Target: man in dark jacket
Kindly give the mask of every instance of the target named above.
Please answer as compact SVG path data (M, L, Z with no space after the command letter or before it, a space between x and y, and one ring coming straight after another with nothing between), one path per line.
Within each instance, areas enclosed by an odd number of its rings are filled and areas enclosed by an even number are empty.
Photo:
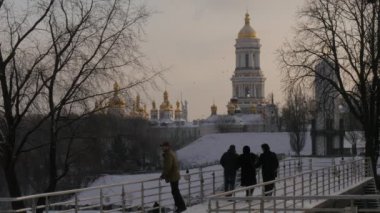
M163 153L163 170L160 178L165 180L166 182L170 182L171 190L171 192L173 196L176 208L175 213L177 213L182 212L186 210L186 206L182 197L179 190L179 178L180 180L179 167L178 162L176 156L172 150L171 150L169 142L165 142L160 145L162 149Z
M271 181L275 179L277 176L277 172L279 165L279 163L277 157L275 153L270 151L270 148L268 144L262 144L261 147L263 151L264 152L260 155L258 163L257 162L256 167L262 167L262 172L263 182ZM274 184L267 184L269 185L265 185L265 195L268 196L272 195L274 186Z
M243 152L244 153L239 156L239 165L241 168L241 186L251 186L256 184L257 183L256 176L256 168L255 166L258 160L258 157L254 154L250 152L250 147L248 146L244 146L243 148ZM253 189L249 189L251 190L246 190L246 196L251 196L253 193Z
M231 145L228 150L228 151L223 154L220 160L220 163L224 169L224 178L225 192L235 189L236 172L239 167L238 157L239 157L237 153L234 145Z

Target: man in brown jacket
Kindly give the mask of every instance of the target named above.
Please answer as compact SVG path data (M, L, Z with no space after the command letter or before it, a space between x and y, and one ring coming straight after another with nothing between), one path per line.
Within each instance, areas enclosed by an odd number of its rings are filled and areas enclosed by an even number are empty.
M170 145L168 142L164 142L159 146L161 146L163 153L163 170L160 178L165 180L167 183L170 182L171 190L171 192L173 196L176 208L175 213L179 213L184 211L186 210L186 206L182 197L179 190L179 185L178 187L180 176L179 171L179 167L177 159L175 154L171 149Z

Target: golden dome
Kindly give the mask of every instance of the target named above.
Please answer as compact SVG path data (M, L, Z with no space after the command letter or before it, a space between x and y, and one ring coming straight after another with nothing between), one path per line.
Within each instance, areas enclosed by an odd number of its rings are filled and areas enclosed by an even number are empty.
M234 104L230 102L229 102L227 106L228 115L229 114L231 114L229 115L234 114L236 108Z
M120 88L117 82L115 82L113 86L115 92L116 90L117 92L121 89Z
M238 35L239 40L241 38L256 38L256 32L250 25L250 18L248 13L246 13L245 18L245 24L241 30L240 31Z
M169 101L168 94L168 93L165 89L164 94L164 100L162 104L161 103L160 108L161 112L162 110L165 111L171 111L173 107L172 106Z
M217 113L217 107L214 103L211 107L211 113L212 115L216 115Z
M115 82L114 85L114 95L111 99L110 97L109 104L108 102L109 107L116 108L114 107L119 108L123 108L125 107L125 103L123 99L119 96L119 92L120 88L117 82Z
M180 104L178 100L176 103L176 110L174 111L179 112L181 111L180 106Z
M156 110L156 105L155 101L152 101L152 110Z
M214 103L211 107L212 111L214 109L217 109L217 107Z

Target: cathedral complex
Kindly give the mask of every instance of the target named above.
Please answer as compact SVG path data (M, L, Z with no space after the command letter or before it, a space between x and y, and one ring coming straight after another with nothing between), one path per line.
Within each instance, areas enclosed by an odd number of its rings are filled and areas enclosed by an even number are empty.
M155 102L156 101L152 101L152 106L149 114L147 111L147 106L141 102L139 94L135 99L127 101L125 97L120 94L120 87L116 81L113 88L113 95L106 103L102 103L102 101L97 101L95 104L95 108L98 112L110 115L125 117L138 118L149 120L152 125L163 126L174 124L177 126L180 125L184 125L187 121L187 101L181 102L177 101L174 107L170 102L168 92L164 90L163 96L163 100L158 109Z
M187 101L181 102L177 100L174 105L170 102L168 92L164 90L162 103L158 106L154 100L151 105L150 113L148 114L146 105L141 103L139 95L133 100L127 101L121 96L119 86L115 82L113 95L106 104L108 114L133 117L139 117L149 120L152 126L163 127L188 127L197 128L200 135L218 132L231 131L278 131L278 108L274 103L273 96L268 100L265 99L265 77L261 69L260 60L260 52L261 46L260 41L255 30L251 27L249 14L247 13L244 20L244 25L238 34L235 45L235 52L236 56L235 63L235 68L231 78L232 86L232 94L230 99L227 103L227 114L222 115L217 113L217 107L214 103L211 107L211 115L207 118L192 123L188 122L187 116L188 112ZM99 107L100 103L95 106Z

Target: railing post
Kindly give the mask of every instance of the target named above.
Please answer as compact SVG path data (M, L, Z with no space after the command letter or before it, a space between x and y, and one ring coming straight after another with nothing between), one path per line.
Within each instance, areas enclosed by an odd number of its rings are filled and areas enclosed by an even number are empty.
M319 178L318 175L318 170L315 171L315 175L316 189L316 195L320 194L318 192L318 190L319 185L318 182L319 182L318 179Z
M125 213L126 207L126 202L125 189L123 184L122 186L122 191L121 195L122 201L122 212Z
M349 186L350 182L350 173L349 175L350 164L346 163L346 186Z
M276 207L276 199L273 199L273 202L274 212L277 212ZM273 189L273 196L276 197L277 195L276 185Z
M103 195L102 188L100 188L100 193L99 191L100 195L99 198L100 196L100 212L103 213Z
M301 177L301 196L304 196L304 174L302 174ZM304 205L304 199L301 199L302 205L301 203L303 209Z
M204 183L203 174L202 167L199 168L199 172L200 188L200 196L201 202L203 202L204 196Z
M190 206L191 202L191 177L189 173L189 171L190 170L186 169L186 175L185 173L184 178L187 182L188 189L187 202L187 206Z
M310 157L309 162L309 170L312 170L312 159Z
M358 171L357 173L358 169L357 167L356 169L357 161L354 161L353 163L353 167L354 179L355 183L358 182L357 175Z
M159 189L158 194L158 201L159 207L158 205L159 209L159 213L160 213L162 212L161 207L162 193L162 186L160 178L158 181L158 191Z
M322 195L325 195L325 168L323 168L322 171Z
M288 175L291 176L291 161L288 161L288 166L289 168Z
M341 186L342 180L341 181L342 174L341 170L342 172L341 165L338 166L339 169L337 169L338 177L338 190L341 190Z
M295 207L296 199L295 201L296 189L296 180L294 176L293 178L293 209L295 209L296 205Z
M262 197L260 200L260 213L264 213L264 200ZM265 185L262 186L262 191L261 196L264 197L265 195Z
M215 171L213 171L212 174L212 178L213 190L213 194L215 194L215 183L216 185L215 180Z
M309 173L309 193L310 197L312 194L312 187L311 189L312 185L312 174L310 170ZM309 199L309 203L311 203L311 198Z
M37 211L37 209L35 199L32 199L32 213L36 213Z
M79 211L78 200L78 196L76 192L74 196L75 202L75 213L78 213Z
M47 196L45 198L45 213L49 213L49 200Z
M252 200L250 199L246 201L248 201L248 213L251 213L252 211L251 212Z
M336 190L336 178L338 175L337 167L336 167L335 163L335 159L332 159L332 163L333 175L333 190L334 188L333 192L337 191Z
M345 175L346 177L345 172L345 161L343 160L341 160L341 170L342 176L341 174L342 180L342 188L344 188L346 184L345 183L345 177L346 179Z
M283 188L284 192L284 196L287 197L287 184L286 183L287 179L284 179L284 185L283 186L284 190ZM286 204L287 200L285 197L284 204L284 209L286 209ZM285 212L287 211L285 210L284 210Z
M145 195L144 190L144 182L141 182L141 209L143 213L145 208L144 205L145 202L144 197L144 193Z
M331 192L331 168L328 168L328 172L327 170L328 174L328 194L332 193Z

